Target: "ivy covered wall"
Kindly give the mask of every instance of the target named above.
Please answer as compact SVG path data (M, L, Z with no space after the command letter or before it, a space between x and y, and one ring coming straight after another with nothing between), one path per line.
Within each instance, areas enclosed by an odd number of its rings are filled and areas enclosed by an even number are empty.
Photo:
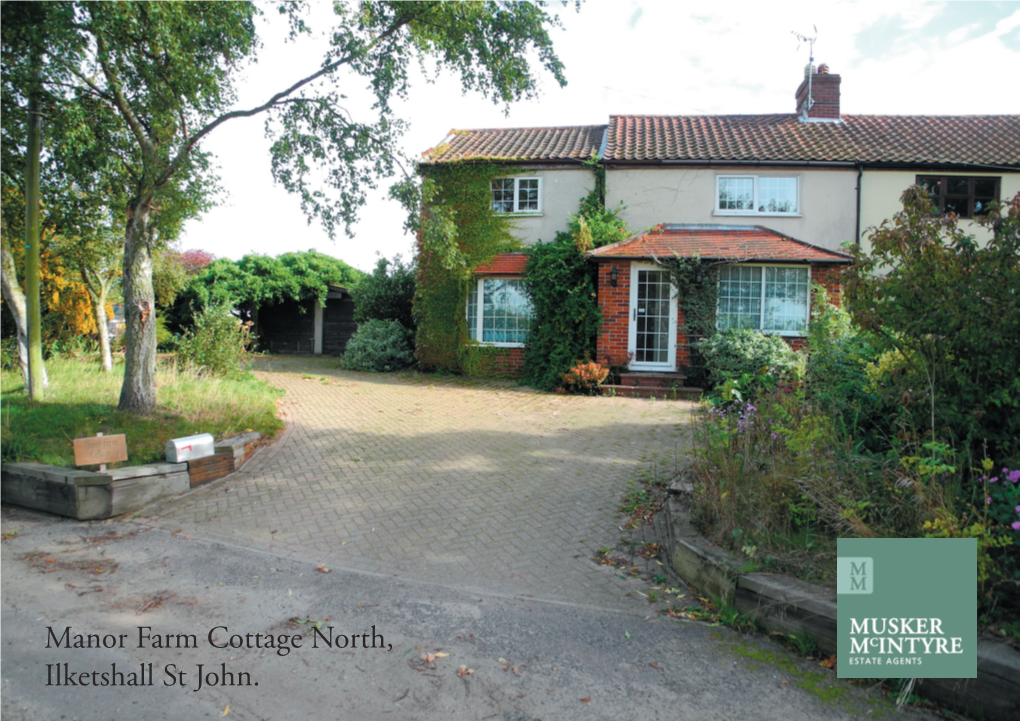
M491 212L491 180L508 174L506 166L474 162L462 162L423 167L423 212L430 220L419 237L418 278L413 310L417 325L416 354L419 365L423 370L476 373L480 359L474 356L492 354L469 341L465 309L473 270L479 265L491 261L498 253L522 250L522 245L511 234L511 218Z

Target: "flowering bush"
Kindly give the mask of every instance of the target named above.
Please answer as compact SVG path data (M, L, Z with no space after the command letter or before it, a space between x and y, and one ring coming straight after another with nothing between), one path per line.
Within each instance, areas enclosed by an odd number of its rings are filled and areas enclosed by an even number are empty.
M609 374L609 369L596 362L589 361L584 363L579 363L562 376L563 387L566 392L587 395L598 395L600 387Z

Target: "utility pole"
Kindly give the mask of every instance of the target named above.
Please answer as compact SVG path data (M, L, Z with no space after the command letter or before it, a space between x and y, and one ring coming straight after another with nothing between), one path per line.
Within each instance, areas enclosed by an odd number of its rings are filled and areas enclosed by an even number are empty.
M29 395L32 400L42 400L44 396L44 374L41 341L40 251L41 234L39 217L40 189L41 118L38 106L38 94L40 89L42 56L41 49L35 48L33 52L33 81L29 98L28 115L25 201L26 205L25 239L26 257L26 287L28 318L29 369Z

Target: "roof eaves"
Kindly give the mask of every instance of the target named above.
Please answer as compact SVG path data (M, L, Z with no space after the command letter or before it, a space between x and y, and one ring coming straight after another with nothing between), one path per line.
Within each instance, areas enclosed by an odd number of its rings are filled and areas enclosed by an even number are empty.
M852 262L853 258L851 255L812 244L795 238L770 228L759 225L751 226L763 232L766 232L819 252L827 253L835 256L841 260L833 262Z

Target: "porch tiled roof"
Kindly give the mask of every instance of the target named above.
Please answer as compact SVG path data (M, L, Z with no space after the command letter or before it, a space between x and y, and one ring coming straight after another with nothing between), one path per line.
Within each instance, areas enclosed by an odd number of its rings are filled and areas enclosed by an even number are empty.
M494 276L519 276L524 275L528 257L526 253L503 253L499 254L489 263L480 265L473 271L475 275Z
M666 259L674 256L745 262L761 261L828 263L850 263L852 259L846 254L822 248L794 239L762 226L748 226L664 224L651 232L635 236L627 240L590 251L588 255L596 259L621 258L651 258Z
M615 115L610 118L604 157L608 161L795 161L1020 166L1020 115L942 116L843 115L840 122L800 122L796 114L769 115L665 116L641 115Z
M602 143L606 126L604 125L460 130L451 130L443 143L423 153L423 163L436 163L466 160L497 160L510 161L521 160L544 161L567 160L584 161L597 154Z

